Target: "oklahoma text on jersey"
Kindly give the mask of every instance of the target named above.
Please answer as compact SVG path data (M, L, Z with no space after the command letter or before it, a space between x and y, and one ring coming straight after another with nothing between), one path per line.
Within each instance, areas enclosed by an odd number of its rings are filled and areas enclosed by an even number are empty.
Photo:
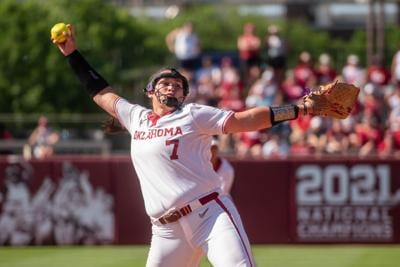
M179 127L171 128L151 129L148 131L147 132L143 131L135 131L133 137L134 140L144 140L151 139L159 137L172 136L182 135L182 129L178 126Z

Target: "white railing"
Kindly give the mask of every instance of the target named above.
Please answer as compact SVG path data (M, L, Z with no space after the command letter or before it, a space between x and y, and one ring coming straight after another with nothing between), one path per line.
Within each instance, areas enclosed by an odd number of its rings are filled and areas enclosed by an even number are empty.
M54 145L55 154L92 154L107 155L111 154L111 145L110 141L106 140L87 140L79 139L76 140L61 141ZM0 154L9 154L22 155L24 151L27 146L26 140L0 140Z

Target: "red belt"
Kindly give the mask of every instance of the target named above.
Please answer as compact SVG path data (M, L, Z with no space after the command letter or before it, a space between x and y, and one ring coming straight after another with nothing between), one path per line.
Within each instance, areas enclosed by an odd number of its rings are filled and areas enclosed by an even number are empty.
M197 200L191 202L187 205L179 209L174 210L165 215L158 219L158 221L162 224L172 223L175 222L180 219L180 218L189 214L198 207L207 203L217 198L218 198L219 193L217 192L213 192Z

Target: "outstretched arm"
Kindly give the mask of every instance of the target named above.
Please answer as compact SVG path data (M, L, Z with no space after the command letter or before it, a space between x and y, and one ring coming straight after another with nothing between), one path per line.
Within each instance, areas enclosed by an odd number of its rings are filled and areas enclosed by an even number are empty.
M239 112L235 112L233 116L228 119L225 125L225 131L228 133L235 133L240 132L253 131L272 127L274 125L284 121L296 119L300 116L308 115L307 108L303 105L287 105L279 107L257 107L249 109L245 111Z
M354 85L336 81L311 90L307 95L303 97L303 103L296 105L290 104L277 107L260 107L254 108L241 112L237 112L226 121L225 128L225 132L230 133L260 130L258 129L268 128L282 122L296 119L300 116L309 115L326 116L338 119L344 119L349 116L357 100L360 89Z
M98 105L104 110L112 116L116 117L114 106L116 101L119 97L112 88L103 77L94 70L79 52L76 47L74 28L70 25L66 25L68 26L70 32L63 32L64 36L66 37L66 41L62 43L57 43L53 41L54 44L58 46L59 49L64 56L68 58L69 63L75 74L84 86L95 102Z

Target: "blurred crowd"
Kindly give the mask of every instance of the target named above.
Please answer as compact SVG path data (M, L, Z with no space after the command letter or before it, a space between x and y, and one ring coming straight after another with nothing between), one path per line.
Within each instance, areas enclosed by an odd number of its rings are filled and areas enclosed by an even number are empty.
M302 51L298 56L297 62L292 69L287 66L288 47L277 26L269 26L263 39L255 35L255 26L250 23L244 25L243 32L237 39L238 63L231 57L223 57L220 61L201 53L200 42L192 24L188 23L167 36L167 45L176 56L176 60L190 81L190 95L187 101L199 103L236 111L258 106L271 106L286 103L298 103L310 89L337 80L354 84L361 89L359 99L351 115L346 120L339 120L322 117L306 117L276 126L267 130L220 136L220 152L241 157L253 157L257 158L294 155L306 156L311 155L350 155L363 156L376 155L381 156L400 155L400 51L393 56L392 65L387 68L377 56L369 66L362 66L357 55L353 54L347 55L346 62L335 62L329 53L322 53L315 59L309 51ZM336 69L337 65L343 65L342 69Z
M288 67L288 46L277 25L270 25L265 30L265 34L261 39L256 33L255 25L247 22L243 27L243 32L237 37L237 53L230 56L202 53L200 40L192 23L188 22L181 27L175 29L166 35L166 45L175 57L177 64L190 83L190 93L186 101L198 103L236 111L258 106L271 106L301 102L304 95L312 89L336 80L354 84L361 89L360 96L351 116L344 120L336 120L324 117L307 117L281 124L266 130L219 136L220 153L240 157L252 157L257 158L316 155L385 156L400 155L400 49L391 58L391 66L385 66L379 57L374 57L366 67L360 63L359 57L355 54L346 55L346 62L338 62L328 53L322 53L317 56L309 51L303 51L297 55L297 63L292 67ZM23 150L26 158L46 158L54 154L53 146L60 140L59 134L49 127L45 117L40 117ZM0 136L4 141L13 138L4 126L0 124Z

